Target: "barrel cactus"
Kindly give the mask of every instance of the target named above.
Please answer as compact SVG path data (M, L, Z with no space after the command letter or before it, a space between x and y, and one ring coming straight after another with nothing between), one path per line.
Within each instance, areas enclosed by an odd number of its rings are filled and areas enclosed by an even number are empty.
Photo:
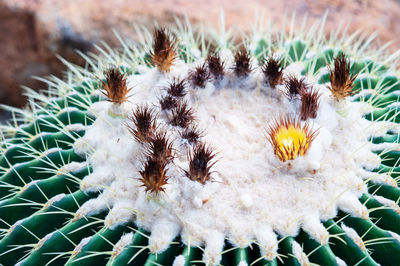
M7 265L201 265L309 265L394 265L400 261L400 191L398 187L399 166L400 78L397 71L398 53L392 54L371 44L372 38L361 34L347 35L342 28L325 39L322 22L304 30L291 30L289 34L275 31L270 27L257 27L240 42L233 40L231 32L225 30L194 33L190 25L178 22L176 28L138 29L139 43L120 39L122 49L99 48L99 54L83 55L87 66L81 67L64 62L69 67L64 80L53 77L42 80L48 84L48 91L39 93L26 89L30 104L24 109L4 107L13 113L13 120L2 126L0 194L0 264Z

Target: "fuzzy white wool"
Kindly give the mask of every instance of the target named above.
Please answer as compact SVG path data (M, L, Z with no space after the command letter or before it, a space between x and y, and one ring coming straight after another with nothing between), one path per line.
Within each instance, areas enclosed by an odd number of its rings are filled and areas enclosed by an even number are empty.
M302 227L310 236L316 240L321 244L324 245L328 244L329 237L329 233L327 230L319 220L315 216L308 218L304 219L304 223L303 223Z
M185 264L185 257L182 255L178 255L174 260L172 266L184 266Z
M121 224L128 223L128 222L133 220L135 215L132 209L133 203L132 205L132 201L128 200L122 200L115 203L112 208L109 212L105 219L105 225L110 227L110 229L112 229Z
M252 221L246 221L245 219L238 217L234 220L227 221L229 229L228 233L231 237L231 243L232 241L234 246L235 245L239 247L244 248L250 245L252 241L250 240L254 238L254 230L250 230L250 225L251 223L254 227L254 222ZM240 228L244 228L241 231Z
M278 248L278 242L276 234L273 232L272 228L263 224L260 224L255 231L255 236L259 245L261 249L261 255L266 257L267 260L272 260L276 257Z
M61 194L58 194L49 199L43 207L43 209L50 207L52 205L56 202L60 201L62 199L66 196L64 193L59 193Z
M294 242L293 240L292 245L293 256L299 261L300 265L304 266L306 265L310 265L310 263L307 256L304 252L301 246L295 240Z
M321 128L318 124L314 124L313 126L313 130L318 130L318 134L314 140L312 144L305 157L306 157L305 165L301 166L307 169L311 172L320 169L321 165L320 166L323 155L323 151L324 151L329 148L332 142L332 136L328 130L325 127L321 126Z
M67 131L84 131L88 129L88 126L82 125L84 124L76 123L74 124L70 124L65 127Z
M344 211L352 214L358 217L368 219L369 214L368 210L365 205L363 205L359 200L358 202L358 197L354 194L347 191L339 198L338 203L338 207Z
M43 158L48 156L53 153L59 153L63 151L61 148L59 148L53 147L55 148L51 148L42 152L42 153L39 155Z
M377 200L380 203L385 206L389 207L395 211L400 214L400 207L396 202L383 197L382 196L374 195L373 198Z
M384 136L387 132L391 131L395 134L400 134L400 124L387 121L378 121L380 122L375 122L370 124L368 128L366 128L367 132L368 135L372 135L377 137L382 136Z
M61 109L58 113L58 115L69 112L73 112L78 111L80 110L76 107L68 107Z
M107 198L106 194L102 194L97 198L91 199L85 202L78 210L75 214L75 218L76 220L83 217L87 215L94 215L100 213L100 212L105 210L109 207L109 203L110 199L108 198Z
M179 233L180 229L178 225L174 222L169 221L165 219L156 222L152 228L149 243L150 248L151 252L156 253L161 253L167 249L170 244Z
M124 234L122 236L114 246L113 249L113 256L115 257L119 255L125 248L126 247L130 244L134 235L134 233L132 232Z
M358 201L358 197L366 191L361 165L374 170L381 160L373 153L368 138L375 133L383 134L394 127L392 123L369 122L362 117L368 106L360 103L336 104L325 86L315 85L321 95L320 106L317 118L309 121L313 129L319 129L319 133L305 156L283 163L278 160L265 136L265 127L274 119L289 112L298 113L299 105L287 100L284 95L284 86L279 85L274 90L267 86L260 71L256 71L247 78L240 81L229 69L219 85L208 82L205 89L188 87L185 99L193 109L198 127L206 133L202 139L216 149L218 162L213 166L212 178L217 182L208 182L204 185L190 180L184 174L182 169L188 169L188 144L178 138L181 129L169 125L166 114L159 109L159 98L166 94L165 88L175 76L185 77L191 67L198 65L201 61L188 65L177 59L170 73L162 74L155 69L139 67L141 75L129 76L128 83L133 89L129 101L120 106L105 101L92 104L89 111L97 118L82 137L74 143L75 152L83 155L87 153L94 172L82 179L81 188L86 191L102 191L100 196L82 205L78 212L78 217L110 208L111 212L106 219L107 225L117 224L126 219L134 220L138 226L151 231L151 246L153 251L163 251L179 233L184 242L196 245L206 245L205 259L218 263L225 236L238 246L246 246L255 238L261 240L274 255L275 232L282 235L296 235L302 226L317 239L325 243L328 234L317 221L334 217L338 208L360 217L368 217L367 209ZM168 170L168 184L164 186L165 192L157 195L146 192L139 179L145 158L143 146L136 142L126 127L133 124L127 117L137 106L144 104L154 107L158 124L167 131L174 143L176 158ZM294 64L285 69L285 74L299 75L304 68L303 64ZM233 59L231 51L225 50L220 55L231 65ZM263 223L269 230L253 230ZM306 79L311 84L313 79Z
M91 150L89 146L86 141L82 138L79 138L74 142L73 147L74 150L78 155L85 156L85 154L90 152Z
M341 227L346 234L348 236L352 239L354 243L360 247L363 251L367 251L366 250L365 244L362 239L355 230L347 226L343 223L342 222Z
M45 242L51 238L56 232L56 231L49 233L39 240L39 241L36 245L34 249L37 250L41 248Z
M23 219L21 219L15 222L9 229L7 233L9 236L15 229L16 228L22 224L22 223L30 218L30 217L30 216Z
M358 175L363 177L366 180L371 180L375 183L380 184L386 184L395 187L397 187L397 183L395 179L390 176L390 174L386 173L381 173L366 171L363 169L359 169L358 171Z
M44 136L45 137L51 134L52 133L46 132L41 132L39 133L38 133L35 135L31 137L31 141L35 140L40 138L41 140Z
M372 151L379 151L383 152L390 151L400 151L400 143L399 143L383 142L385 143L373 144L372 149Z
M214 232L210 231L207 234L207 239L203 255L203 260L206 264L210 265L214 265L219 263L221 259L224 245L224 236L222 233L215 231Z
M97 171L86 176L84 180L80 184L80 188L85 191L89 192L93 191L95 192L99 190L104 188L104 186L109 186L113 181L115 179L113 171L112 171L107 167L100 167L102 166L98 167L99 171Z
M87 167L87 162L71 162L69 163L64 165L58 170L57 174L59 175L66 174L72 172L76 172Z
M37 186L37 183L41 180L34 180L30 181L31 182L25 184L21 189L22 192L27 190L29 188L33 186Z
M253 200L251 194L242 194L240 197L240 203L244 206L242 207L249 208L253 205Z
M72 252L72 256L75 256L79 254L84 246L91 240L92 236L89 237L88 237L81 239L81 240L78 245L77 244Z
M336 111L330 103L321 99L321 100L317 116L314 121L323 127L327 128L329 131L332 130L337 127L338 124Z

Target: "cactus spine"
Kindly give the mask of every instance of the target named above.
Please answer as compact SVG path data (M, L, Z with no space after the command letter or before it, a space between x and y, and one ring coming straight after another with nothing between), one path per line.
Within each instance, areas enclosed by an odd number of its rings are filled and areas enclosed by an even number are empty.
M69 69L65 80L53 78L44 81L50 86L46 94L27 89L30 104L24 109L5 108L13 112L14 119L2 127L2 153L0 159L0 265L73 265L88 264L99 265L187 265L198 264L247 265L308 264L335 265L340 264L391 265L400 260L400 191L397 186L399 173L399 98L400 85L396 62L399 55L370 48L371 39L356 35L333 34L327 41L322 34L323 21L308 30L288 34L258 29L236 48L228 33L195 36L189 24L172 30L156 29L153 35L147 30L139 31L144 43L133 44L121 39L122 49L99 48L100 55L82 56L88 61L85 69L65 62ZM212 51L205 42L206 38L215 46Z

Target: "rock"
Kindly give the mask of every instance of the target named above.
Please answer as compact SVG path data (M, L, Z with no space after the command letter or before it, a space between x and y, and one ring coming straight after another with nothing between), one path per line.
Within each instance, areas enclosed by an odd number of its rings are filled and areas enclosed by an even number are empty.
M28 62L33 62L38 48L35 36L35 31L34 16L32 12L24 10L11 10L6 7L4 2L0 2L0 33L1 37L0 48L0 101L7 104L20 105L26 101L21 96L20 81L25 82L25 80L16 80L16 75L21 72Z
M112 46L118 45L118 41L112 32L113 28L124 38L136 39L133 24L149 26L151 29L156 21L160 25L168 25L174 23L174 17L184 18L186 14L192 23L202 23L208 26L218 27L221 8L224 10L226 26L236 28L235 34L250 30L257 14L272 20L277 28L282 25L285 12L290 15L295 10L299 21L307 13L310 22L318 21L328 9L325 32L337 29L339 24L348 23L348 33L361 29L370 33L377 31L380 37L374 42L382 43L393 41L392 50L400 49L400 24L396 22L400 14L400 5L397 1L389 0L374 1L370 0L302 0L268 1L249 0L245 1L233 0L224 0L220 1L202 0L187 1L181 0L155 1L129 0L70 0L66 1L50 0L3 0L0 4L0 32L1 36L0 49L0 102L20 106L24 104L20 84L36 89L44 88L45 84L32 79L32 75L45 76L49 74L61 75L65 68L55 56L56 53L76 64L84 64L83 60L75 53L76 49L86 52L94 49L92 45L103 40ZM289 28L288 22L285 29ZM299 28L302 23L297 23Z

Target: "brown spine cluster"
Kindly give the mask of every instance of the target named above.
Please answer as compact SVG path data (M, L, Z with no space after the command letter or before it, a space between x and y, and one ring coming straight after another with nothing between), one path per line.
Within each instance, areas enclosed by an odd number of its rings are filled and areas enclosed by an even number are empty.
M340 53L334 60L334 68L329 67L329 76L331 85L327 87L329 88L336 101L343 100L345 97L353 95L356 93L353 89L353 83L356 78L356 75L350 75L350 65L349 61L343 53Z
M308 84L306 84L304 76L303 78L297 78L297 77L293 75L289 75L286 79L285 81L286 95L291 99L301 95L301 93L308 90Z
M187 93L185 88L186 84L185 85L185 80L175 78L172 82L169 83L169 85L166 90L168 94L160 99L160 106L162 110L169 110L173 109L177 107L180 101L186 94Z
M187 128L192 122L194 119L193 110L189 107L188 106L186 102L179 102L176 108L172 109L171 114L171 116L169 120L170 124L174 126L178 126L183 128Z
M234 60L235 61L233 69L237 77L247 77L252 70L251 67L251 58L249 53L247 49L245 48L241 48L235 53Z
M216 155L211 147L210 147L205 144L198 144L194 146L192 151L188 153L189 167L188 171L184 170L186 175L190 180L200 182L198 183L204 184L211 179L211 168L216 162L214 159Z
M143 170L139 172L141 176L140 181L142 182L146 192L148 191L153 192L157 194L165 189L162 187L168 182L167 169L168 164L174 159L173 152L173 144L168 138L166 132L162 131L153 134L146 144L147 151L146 152L146 162L144 163Z
M165 162L166 164L172 161L173 159L173 143L169 140L165 131L159 131L154 134L154 135L150 140L148 143L147 156L149 160Z
M193 70L189 73L189 79L193 85L194 87L198 87L202 88L205 87L206 82L210 79L210 74L207 68L207 64L205 63L204 63L199 66L198 66Z
M180 133L180 137L183 139L187 140L188 143L194 145L196 145L199 141L202 136L203 136L204 132L200 130L194 125L191 126L186 128L181 132Z
M273 56L271 56L263 63L262 70L264 74L264 75L268 81L269 85L273 88L275 88L277 84L281 84L283 81L283 67L281 61L277 59Z
M172 79L174 80L170 83L168 88L167 89L168 94L171 96L179 98L184 97L186 94L185 86L185 82L184 80L176 79Z
M306 120L310 118L316 118L319 106L319 100L320 96L317 90L311 89L309 90L303 91L301 94L300 120Z
M131 133L137 141L142 143L149 142L152 138L155 132L156 128L156 124L153 110L146 105L138 106L131 117L131 121L132 121L134 125L133 127L129 126L128 128Z
M174 97L170 95L165 95L167 96L162 97L159 102L160 102L160 106L162 110L170 110L177 107L178 104L178 100Z
M102 86L104 90L103 93L111 102L118 104L120 104L126 101L128 97L127 95L131 89L127 89L126 79L127 79L125 75L121 73L120 72L117 68L111 68L105 72L105 77L106 81L102 81Z
M146 192L153 192L157 194L165 189L162 187L168 182L168 178L167 173L168 169L166 167L168 163L150 158L145 162L143 170L139 172L141 176L140 181L142 182Z
M216 80L220 80L223 78L224 74L224 62L223 62L218 54L211 54L213 55L209 55L206 60L210 73L213 75Z
M157 67L159 71L164 72L169 72L175 58L176 58L176 54L174 50L175 42L174 37L173 39L169 33L165 29L161 28L154 31L153 44L153 50L150 54L151 60L156 67Z

